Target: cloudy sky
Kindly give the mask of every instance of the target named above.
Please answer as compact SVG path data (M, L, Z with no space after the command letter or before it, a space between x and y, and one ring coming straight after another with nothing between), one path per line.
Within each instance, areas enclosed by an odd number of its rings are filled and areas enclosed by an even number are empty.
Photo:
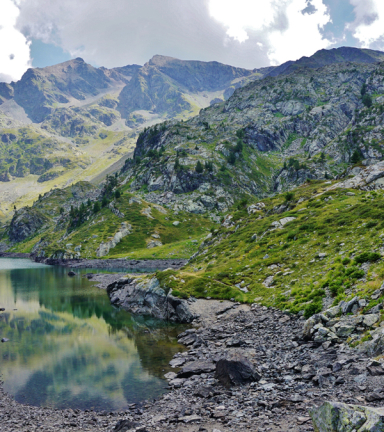
M210 60L247 68L253 68L279 64L305 56L310 56L319 49L336 47L344 45L384 50L384 0L0 0L0 81L18 80L28 67L42 67L79 57L96 66L114 67L130 64L143 64L156 54L166 55L183 59Z

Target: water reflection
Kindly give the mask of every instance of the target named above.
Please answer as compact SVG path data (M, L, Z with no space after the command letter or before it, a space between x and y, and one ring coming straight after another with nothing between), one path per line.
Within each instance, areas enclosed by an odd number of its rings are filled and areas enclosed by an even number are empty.
M124 409L127 404L160 395L164 390L165 382L161 379L172 356L181 349L174 337L182 328L170 326L151 318L137 317L113 308L105 292L95 287L85 278L78 276L71 278L67 276L67 269L58 267L34 266L28 260L12 260L0 259L0 306L7 310L0 314L0 338L6 337L11 341L0 345L1 367L6 391L14 395L17 401L29 404L62 408L68 407L85 409L90 408L106 410ZM21 261L26 261L22 269Z

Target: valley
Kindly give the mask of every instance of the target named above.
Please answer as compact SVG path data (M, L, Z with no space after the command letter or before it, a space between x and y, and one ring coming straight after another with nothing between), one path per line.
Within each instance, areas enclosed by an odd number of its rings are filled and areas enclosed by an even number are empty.
M374 411L384 399L382 388L384 344L384 221L384 54L378 51L344 47L323 51L279 66L249 70L211 62L185 61L157 55L144 65L110 69L92 67L79 58L49 68L29 70L18 83L0 85L0 254L24 254L37 262L67 266L75 280L87 263L110 269L123 262L119 275L87 275L104 290L115 310L189 327L177 338L189 351L172 353L174 371L166 374L170 392L160 396L158 401L137 404L119 414L120 423L110 414L95 416L94 426L118 430L242 431L257 427L259 431L312 431L331 418L359 416L358 431L378 413ZM146 274L131 274L127 269L150 262ZM72 431L84 426L86 415L77 420L73 417ZM221 371L221 364L238 369L234 376ZM183 400L183 408L170 410L168 405ZM238 383L227 377L242 376Z

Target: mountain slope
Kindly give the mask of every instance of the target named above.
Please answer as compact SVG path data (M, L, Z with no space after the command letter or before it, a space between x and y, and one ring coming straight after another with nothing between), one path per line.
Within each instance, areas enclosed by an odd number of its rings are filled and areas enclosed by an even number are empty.
M229 100L200 111L199 115L185 122L168 122L148 129L139 136L135 151L135 165L127 166L127 173L131 179L132 190L141 191L147 200L163 205L177 206L197 212L223 211L244 195L261 197L302 184L308 179L323 179L340 175L349 164L364 160L368 163L382 159L384 151L384 64L341 63L314 70L305 68L286 76L270 77L249 84L237 90ZM199 160L203 166L197 170Z
M276 76L284 74L285 75L289 74L300 68L317 68L333 64L351 62L355 63L370 64L382 61L384 61L384 53L380 51L350 47L342 47L338 48L334 48L329 50L323 49L318 51L313 55L309 57L303 57L296 61L289 61L275 68L266 75L269 76Z

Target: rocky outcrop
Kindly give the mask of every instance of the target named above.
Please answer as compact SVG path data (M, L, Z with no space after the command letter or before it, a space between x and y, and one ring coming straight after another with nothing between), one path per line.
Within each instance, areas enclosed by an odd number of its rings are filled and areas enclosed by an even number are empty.
M310 413L314 426L315 432L378 432L384 430L384 408L374 408L363 406L349 405L336 402L326 402L321 407L310 409Z
M97 250L96 251L96 256L100 258L105 256L108 255L109 251L115 247L122 239L130 234L132 229L132 226L126 222L122 222L124 223L121 223L121 227L111 240L105 243L101 243Z
M107 290L111 303L135 314L146 315L150 315L156 318L179 323L190 323L197 317L190 309L188 301L173 296L162 288L157 278L155 277L149 279L123 278L107 286Z
M38 210L34 208L25 207L15 212L10 225L8 233L10 241L17 243L23 241L29 237L36 235L39 231L45 224L49 222L49 219Z
M366 332L371 330L370 335L371 340L360 345L359 349L364 351L371 355L378 355L384 353L384 336L382 327L376 329L380 321L380 311L381 305L377 306L366 313L362 313L362 309L366 306L366 300L356 297L347 302L343 301L337 306L328 309L321 313L314 315L306 321L303 330L303 335L304 339L313 341L320 344L324 343L329 345L335 343L342 343L348 340L350 342L359 342Z

